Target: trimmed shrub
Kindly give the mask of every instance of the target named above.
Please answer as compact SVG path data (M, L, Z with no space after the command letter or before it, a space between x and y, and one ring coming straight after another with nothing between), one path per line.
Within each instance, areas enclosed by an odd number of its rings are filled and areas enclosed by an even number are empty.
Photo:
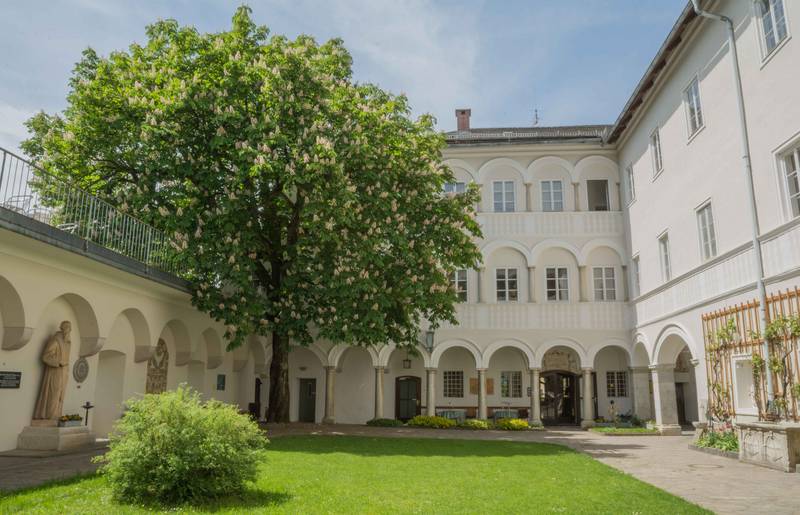
M486 420L476 419L468 419L456 426L461 429L478 430L487 430L491 428L490 422Z
M739 444L737 434L732 430L730 431L707 431L696 441L696 445L700 447L714 448L726 451L735 452L739 450Z
M366 425L376 427L398 427L404 425L402 421L394 419L384 418L378 418L376 419L372 419L366 422Z
M526 420L517 418L505 418L503 419L499 419L495 424L496 429L516 431L523 430L527 430L531 428Z
M440 429L446 429L455 427L456 423L455 421L443 417L435 416L427 416L419 415L411 419L407 424L408 426L415 427L433 428Z
M117 500L132 502L173 504L200 501L243 491L246 482L255 480L259 462L268 442L263 431L248 416L240 415L234 406L215 401L201 402L199 394L183 384L175 390L131 400L127 403L128 408L116 425L110 438L109 452L94 460L103 463L99 471L107 477L112 493Z

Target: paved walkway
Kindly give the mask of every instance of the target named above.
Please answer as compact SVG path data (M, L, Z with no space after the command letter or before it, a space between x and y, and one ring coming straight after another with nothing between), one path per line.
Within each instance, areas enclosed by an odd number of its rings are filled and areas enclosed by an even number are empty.
M299 434L380 436L384 437L419 437L443 439L475 439L543 442L561 444L586 453L602 462L720 514L800 514L800 474L790 474L746 464L730 459L694 451L687 448L691 439L689 435L670 437L644 436L608 436L567 428L530 432L474 431L451 431L405 428L378 428L344 425L325 426L298 424L267 426L270 437ZM47 457L22 456L12 453L0 453L0 490L12 490L36 485L49 480L63 478L92 471L97 467L89 461L91 457L101 453L103 449L94 449L80 453Z

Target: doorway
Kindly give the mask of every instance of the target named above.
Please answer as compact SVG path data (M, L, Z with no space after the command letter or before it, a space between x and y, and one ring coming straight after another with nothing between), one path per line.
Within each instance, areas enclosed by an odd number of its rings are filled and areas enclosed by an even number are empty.
M541 374L539 390L542 422L546 425L571 425L579 423L577 376L571 373L562 371L550 371Z
M299 413L298 420L301 422L316 423L316 378L301 378L299 381Z
M675 390L677 407L678 421L681 426L687 425L686 410L685 400L684 383L675 383Z
M607 180L587 180L587 185L588 207L589 211L610 211Z
M404 376L396 378L395 387L396 396L395 403L395 418L404 422L416 416L421 414L420 408L421 392L421 378L414 376Z
M260 420L262 418L261 405L261 393L262 381L259 377L255 378L254 393L254 401L255 402L251 403L252 408L251 413L256 420Z

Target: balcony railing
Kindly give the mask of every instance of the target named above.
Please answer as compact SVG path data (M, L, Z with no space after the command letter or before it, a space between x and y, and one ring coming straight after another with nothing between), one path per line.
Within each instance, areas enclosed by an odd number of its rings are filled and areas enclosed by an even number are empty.
M534 303L469 303L459 304L455 310L459 325L443 324L442 329L509 329L524 330L557 329L624 330L631 328L628 304L624 302L538 302Z
M579 212L526 212L504 213L478 213L477 218L483 229L485 238L503 235L533 234L543 236L586 235L591 236L604 235L608 236L621 235L624 230L622 212L615 212L583 211Z
M0 148L0 207L66 232L168 273L180 275L181 269L173 258L174 254L164 233L134 217L124 213L107 202L49 173L43 169L7 150Z

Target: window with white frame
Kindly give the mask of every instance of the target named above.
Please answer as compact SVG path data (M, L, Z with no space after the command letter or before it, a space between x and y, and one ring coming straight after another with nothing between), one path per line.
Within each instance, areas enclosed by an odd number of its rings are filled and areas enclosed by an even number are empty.
M607 385L607 397L628 397L627 388L627 371L606 371Z
M786 188L791 216L794 218L800 216L800 145L782 157L786 183Z
M704 261L715 257L717 253L717 249L713 216L712 212L711 203L707 203L697 210L698 228L702 257Z
M660 132L657 127L651 134L650 139L650 144L653 166L653 176L658 175L663 169L663 162L660 138Z
M671 280L671 265L669 243L669 236L665 233L658 239L661 270L662 274L662 280L665 282Z
M454 182L450 183L444 183L443 190L445 194L460 194L465 193L466 189L466 183L462 182Z
M756 0L756 7L760 20L764 57L770 54L788 36L783 0Z
M640 286L640 262L638 254L637 256L633 257L631 261L632 263L632 288L633 296L638 297L641 291Z
M443 396L447 398L464 398L464 382L463 371L459 370L445 370L443 373Z
M627 199L629 203L636 199L635 186L635 179L633 166L629 165L626 169L625 175L626 179L626 183Z
M457 296L459 302L467 302L467 271L463 269L455 270L451 276L451 286Z
M498 302L514 302L518 300L518 276L516 268L498 268L496 271L496 298Z
M522 398L522 371L501 371L501 397L508 398Z
M563 211L564 207L563 196L563 182L555 179L550 181L541 181L542 205L542 210L548 212Z
M686 89L684 93L688 123L689 136L692 136L703 127L704 123L699 91L699 82L698 78L695 78Z
M493 189L494 211L497 212L515 212L514 185L514 181L493 181Z
M616 290L615 271L614 267L594 267L593 270L594 296L595 301L612 301L616 300Z
M565 267L546 267L546 296L548 301L565 301L569 300L569 292L568 269Z

